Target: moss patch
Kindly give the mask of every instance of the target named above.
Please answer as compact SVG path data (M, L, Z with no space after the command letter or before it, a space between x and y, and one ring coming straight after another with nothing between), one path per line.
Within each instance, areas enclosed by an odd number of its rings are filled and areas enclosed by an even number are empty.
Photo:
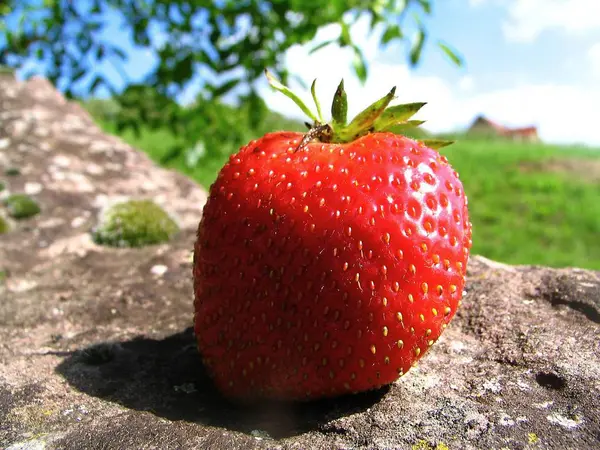
M9 225L5 218L0 215L0 234L3 234L9 231Z
M5 199L4 202L10 216L16 219L25 219L36 215L40 212L40 208L37 202L36 202L30 197L24 194L12 194Z
M14 167L10 167L5 170L5 175L10 176L17 176L21 174L21 172L18 168Z
M4 65L0 65L0 74L5 75L13 75L16 73L15 69L9 66Z
M99 225L92 233L93 239L97 244L118 247L137 247L165 242L172 238L180 230L172 218L161 208L153 202L148 200L132 200L112 206L104 215Z

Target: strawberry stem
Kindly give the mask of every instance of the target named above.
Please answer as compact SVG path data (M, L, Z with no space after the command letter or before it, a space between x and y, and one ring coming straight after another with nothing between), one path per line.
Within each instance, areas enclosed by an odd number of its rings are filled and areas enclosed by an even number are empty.
M298 96L272 76L269 71L265 69L268 82L274 89L282 93L292 100L313 121L312 125L307 123L310 128L297 149L304 147L308 142L315 141L327 143L346 143L351 142L364 135L375 132L393 132L398 134L408 129L420 126L425 121L417 120L410 120L426 103L418 102L389 106L395 95L396 87L392 88L386 95L370 105L361 112L348 124L347 119L348 103L343 78L338 86L334 95L331 108L332 120L331 124L327 124L323 119L320 103L316 95L316 79L311 86L311 92L317 111L318 119ZM449 145L454 141L433 139L422 141L432 148L439 148Z

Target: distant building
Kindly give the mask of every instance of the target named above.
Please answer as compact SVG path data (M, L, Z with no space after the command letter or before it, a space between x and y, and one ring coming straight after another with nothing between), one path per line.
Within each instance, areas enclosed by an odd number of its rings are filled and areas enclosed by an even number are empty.
M501 137L516 141L527 142L540 142L537 127L533 126L518 128L510 128L494 122L480 115L474 121L467 131L467 134L475 134L480 136Z

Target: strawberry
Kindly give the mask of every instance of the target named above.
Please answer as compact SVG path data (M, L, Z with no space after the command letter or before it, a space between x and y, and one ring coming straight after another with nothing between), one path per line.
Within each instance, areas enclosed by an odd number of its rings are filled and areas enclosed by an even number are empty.
M285 131L267 134L244 147L224 165L211 189L198 230L194 260L195 332L204 363L220 391L231 399L309 400L374 389L393 382L411 368L435 342L454 315L462 296L471 241L471 228L463 186L446 158L434 149L449 143L444 141L417 141L389 131L420 124L408 119L425 104L417 103L387 107L394 97L394 90L359 114L350 124L346 123L347 100L342 81L334 97L331 124L324 124L313 88L318 120L301 100L267 73L271 85L294 100L315 122L306 134Z

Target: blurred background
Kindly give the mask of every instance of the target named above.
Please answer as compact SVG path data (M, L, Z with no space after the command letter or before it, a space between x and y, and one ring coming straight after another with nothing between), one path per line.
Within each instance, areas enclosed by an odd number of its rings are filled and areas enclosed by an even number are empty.
M596 0L379 0L375 1L251 0L16 0L0 2L0 65L24 79L36 74L47 77L67 96L81 102L105 131L118 135L162 165L179 170L208 188L225 159L242 145L270 130L304 130L302 114L289 99L269 89L262 71L267 67L308 102L310 82L317 77L317 94L327 106L340 79L344 78L352 115L397 85L398 102L424 101L428 103L415 118L427 121L412 137L452 137L459 142L442 150L460 174L468 195L474 231L474 253L507 263L600 268L600 3Z

